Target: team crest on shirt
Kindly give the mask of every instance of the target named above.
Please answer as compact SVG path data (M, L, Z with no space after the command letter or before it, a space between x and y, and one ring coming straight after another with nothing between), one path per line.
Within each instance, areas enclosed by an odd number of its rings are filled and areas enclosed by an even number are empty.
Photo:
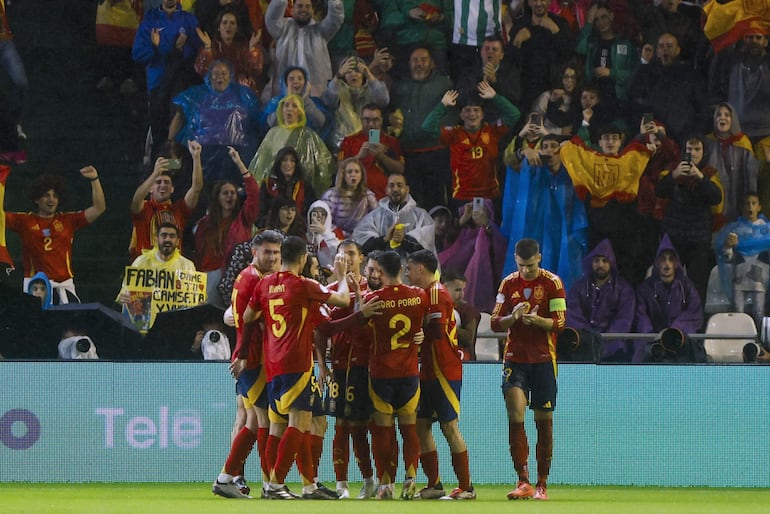
M53 225L53 228L58 232L62 232L64 229L63 225L60 220L55 220L52 225Z
M538 301L542 300L544 296L544 287L541 285L537 285L534 289L534 298L537 302Z
M482 132L482 134L480 136L481 142L486 145L487 143L488 145L490 141L490 137L488 133L484 132Z

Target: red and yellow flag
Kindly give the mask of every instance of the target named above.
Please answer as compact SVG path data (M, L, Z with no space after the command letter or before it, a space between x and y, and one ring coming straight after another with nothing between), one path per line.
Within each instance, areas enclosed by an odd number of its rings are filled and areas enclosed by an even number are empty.
M602 154L585 146L580 138L575 137L570 141L564 144L560 150L561 161L567 170L573 182L576 192L580 198L584 199L587 193L591 195L590 203L592 207L599 207L603 206L612 199L622 202L631 202L637 197L640 179L650 158L650 154L647 148L639 143L634 142L625 147L622 153L616 156Z
M0 165L0 263L13 264L13 262L6 248L6 239L4 201L5 189L6 180L10 173L11 169L8 165Z
M720 3L715 0L711 0L703 7L706 18L704 29L705 34L711 42L716 53L730 46L748 34L755 33L770 34L770 0L735 0L724 3Z

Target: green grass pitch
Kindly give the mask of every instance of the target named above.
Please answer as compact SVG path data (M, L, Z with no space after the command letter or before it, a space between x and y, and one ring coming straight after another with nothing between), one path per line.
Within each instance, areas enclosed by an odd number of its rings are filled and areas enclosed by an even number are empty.
M549 500L545 502L525 501L508 501L505 496L512 486L477 486L478 497L476 501L452 502L434 500L394 501L367 500L307 501L228 500L214 496L210 491L210 484L199 483L129 484L54 484L0 483L0 511L4 514L65 514L109 513L114 514L174 513L189 514L228 514L274 512L280 514L443 514L455 512L474 514L497 514L502 512L591 514L662 513L695 513L743 514L768 512L769 491L765 489L644 488L599 486L572 486L554 485L549 487ZM361 484L351 484L351 491L358 490ZM289 484L293 491L300 491L299 485ZM397 483L396 494L401 490Z

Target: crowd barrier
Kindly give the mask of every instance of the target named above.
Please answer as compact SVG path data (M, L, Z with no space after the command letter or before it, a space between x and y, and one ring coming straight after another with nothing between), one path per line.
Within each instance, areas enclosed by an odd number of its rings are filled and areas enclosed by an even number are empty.
M84 361L60 362L3 361L0 366L0 482L210 482L216 477L228 452L235 406L234 387L224 362L187 363ZM770 444L770 392L767 367L735 365L600 365L564 364L559 366L559 391L554 424L555 443L551 476L552 483L658 486L770 487ZM508 450L507 421L500 388L501 365L492 363L465 364L460 426L469 447L473 480L480 484L514 483L515 477ZM442 476L449 485L455 480L447 447L436 426ZM323 481L334 482L330 453L332 426L330 422L319 475ZM534 470L536 431L528 413L527 426L531 449L530 469ZM253 455L247 463L247 476L254 480L259 477L257 456ZM355 465L351 463L350 480L360 479ZM298 481L295 470L288 481ZM398 480L404 478L401 465Z

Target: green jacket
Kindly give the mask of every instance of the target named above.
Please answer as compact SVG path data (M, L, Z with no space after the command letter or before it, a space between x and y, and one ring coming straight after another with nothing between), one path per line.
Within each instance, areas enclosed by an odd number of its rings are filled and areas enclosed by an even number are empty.
M610 77L614 83L616 97L620 100L628 100L627 88L632 75L639 63L639 57L635 46L630 41L615 37L611 47L611 58ZM593 83L594 76L593 69L598 66L594 62L594 56L598 47L598 38L594 32L592 23L587 23L580 32L575 50L577 54L585 57L584 83L589 84Z

